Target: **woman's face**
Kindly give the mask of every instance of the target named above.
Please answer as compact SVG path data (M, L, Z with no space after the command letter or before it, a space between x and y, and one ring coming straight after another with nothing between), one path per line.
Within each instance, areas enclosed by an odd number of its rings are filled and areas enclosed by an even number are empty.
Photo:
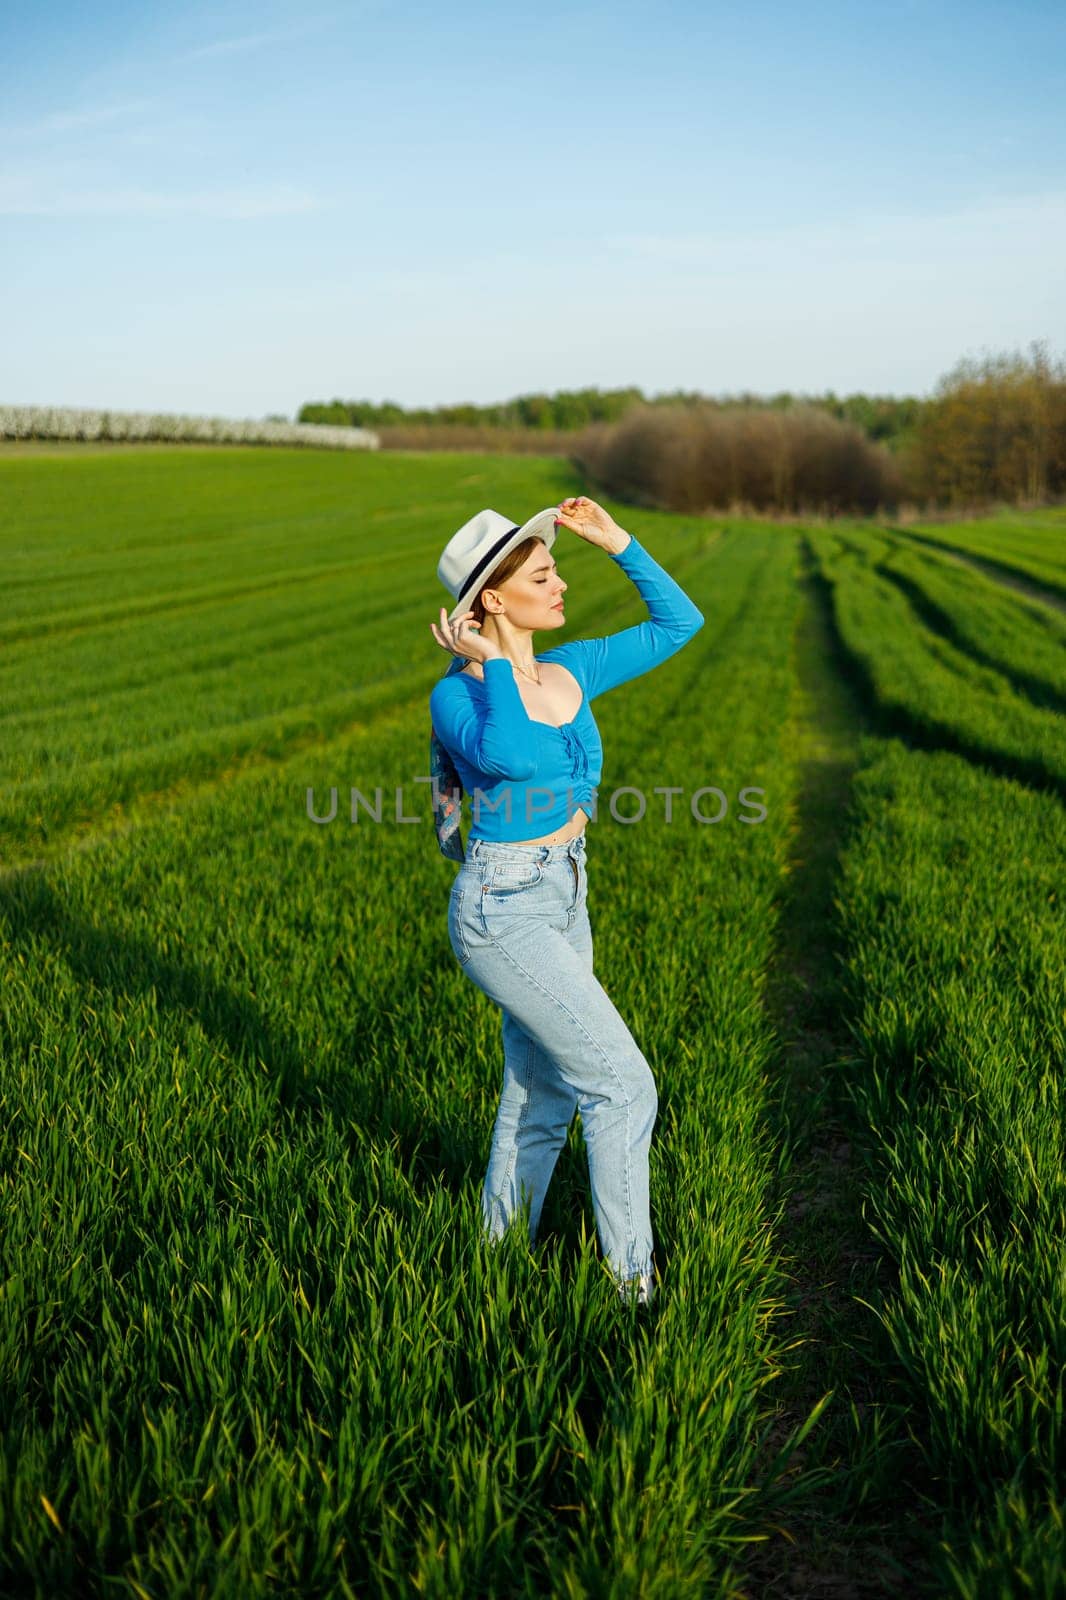
M533 630L564 625L565 619L562 597L568 587L559 574L550 551L543 542L539 542L522 567L502 584L496 591L504 605L508 619L517 627Z

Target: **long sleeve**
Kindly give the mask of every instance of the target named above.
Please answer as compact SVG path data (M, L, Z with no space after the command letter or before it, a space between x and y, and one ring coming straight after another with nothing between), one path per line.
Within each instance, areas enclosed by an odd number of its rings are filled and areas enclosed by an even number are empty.
M431 719L438 737L454 756L457 752L477 772L524 782L536 775L539 757L535 729L519 693L510 660L495 657L483 662L483 692L456 681L458 674L440 680L430 695Z
M626 547L611 557L632 579L649 610L650 619L606 637L572 641L559 647L560 658L573 663L588 700L643 674L672 656L704 625L704 616L689 597L631 534Z

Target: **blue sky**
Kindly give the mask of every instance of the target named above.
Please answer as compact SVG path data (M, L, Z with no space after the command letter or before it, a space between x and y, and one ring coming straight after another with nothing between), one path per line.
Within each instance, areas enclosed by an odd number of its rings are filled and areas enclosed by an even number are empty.
M862 4L526 4L352 3L68 4L0 9L0 258L5 286L0 401L259 417L335 396L431 405L596 385L668 390L927 394L959 358L1047 342L1052 357L1066 356L1066 14L1061 4L861 0Z

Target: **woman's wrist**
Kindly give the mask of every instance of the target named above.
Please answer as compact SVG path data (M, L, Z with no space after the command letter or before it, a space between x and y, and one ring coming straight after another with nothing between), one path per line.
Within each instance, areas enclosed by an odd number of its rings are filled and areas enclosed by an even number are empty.
M611 556L621 554L627 547L631 541L632 536L624 530L618 529L616 534L612 535L610 544L603 546Z

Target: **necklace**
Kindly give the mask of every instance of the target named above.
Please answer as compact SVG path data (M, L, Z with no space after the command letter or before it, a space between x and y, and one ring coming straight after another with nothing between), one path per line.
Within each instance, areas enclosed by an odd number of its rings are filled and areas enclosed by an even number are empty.
M512 662L513 667L521 674L540 686L542 679L538 676L534 676L516 663Z

